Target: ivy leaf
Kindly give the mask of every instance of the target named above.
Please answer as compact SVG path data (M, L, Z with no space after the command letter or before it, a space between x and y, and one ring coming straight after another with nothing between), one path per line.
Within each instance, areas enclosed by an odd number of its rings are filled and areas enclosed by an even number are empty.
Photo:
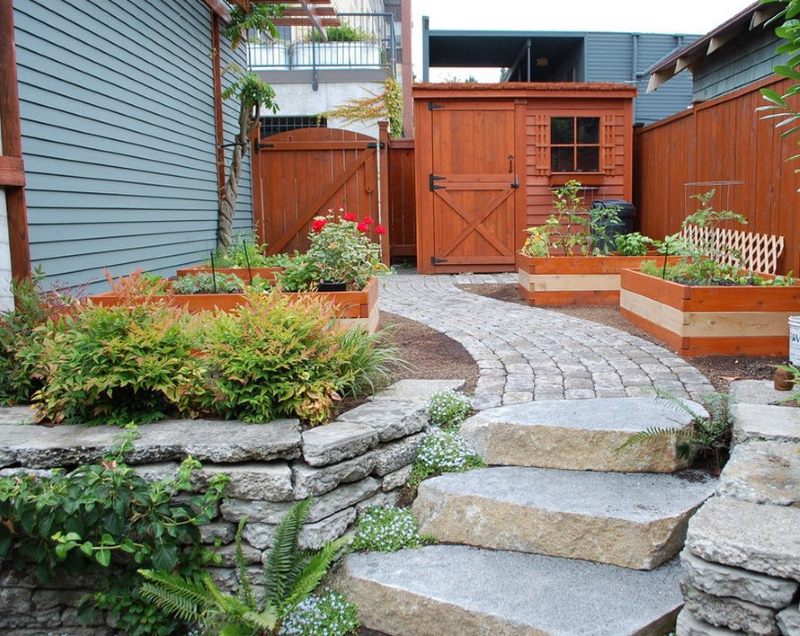
M154 551L151 557L151 561L155 569L159 570L168 571L173 569L177 562L177 547L173 545L162 545Z
M93 554L93 543L87 541L80 545L80 549L82 553L91 558Z
M110 565L111 557L111 551L105 548L98 550L95 554L95 559L98 563L104 567L108 567Z

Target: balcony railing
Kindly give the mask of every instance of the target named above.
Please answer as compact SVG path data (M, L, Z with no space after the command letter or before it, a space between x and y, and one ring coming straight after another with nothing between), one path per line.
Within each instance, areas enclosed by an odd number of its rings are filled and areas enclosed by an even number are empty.
M284 30L282 39L273 40L263 36L251 38L248 51L250 68L256 70L316 70L339 69L386 69L391 76L395 76L397 49L393 17L391 13L343 13L338 15L343 26L327 28L328 42L323 41L312 27L294 27Z

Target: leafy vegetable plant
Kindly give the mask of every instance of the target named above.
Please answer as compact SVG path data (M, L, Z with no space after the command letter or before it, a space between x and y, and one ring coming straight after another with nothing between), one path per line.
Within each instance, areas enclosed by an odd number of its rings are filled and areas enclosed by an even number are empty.
M645 256L654 245L654 241L638 232L624 234L618 234L614 239L614 246L617 253L622 256Z
M202 294L225 293L241 293L244 289L244 284L238 276L231 274L227 274L200 272L179 277L172 282L172 292L176 294Z

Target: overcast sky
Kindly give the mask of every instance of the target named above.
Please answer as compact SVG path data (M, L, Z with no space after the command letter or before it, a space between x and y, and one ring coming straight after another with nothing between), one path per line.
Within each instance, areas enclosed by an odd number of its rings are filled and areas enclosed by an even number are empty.
M602 31L704 34L751 4L753 0L669 0L662 2L642 0L495 0L476 2L461 0L412 0L414 60L416 77L421 79L421 32L422 16L429 16L431 30L467 29L523 31L527 30L586 31ZM466 75L470 72L460 69L456 71L432 71L432 80L442 79L443 75ZM484 78L475 73L479 80L496 81L497 73L491 70Z

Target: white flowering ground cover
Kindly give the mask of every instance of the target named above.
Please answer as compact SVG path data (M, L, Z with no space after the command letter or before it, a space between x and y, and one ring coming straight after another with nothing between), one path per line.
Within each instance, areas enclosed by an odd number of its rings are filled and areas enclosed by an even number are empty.
M365 510L359 518L351 547L353 550L366 551L392 552L405 548L416 548L431 542L430 538L420 536L417 522L410 510L391 506L372 507Z
M458 433L454 431L446 431L436 428L432 428L420 445L408 484L411 487L415 487L426 478L446 472L461 472L485 466L484 462Z
M428 416L431 423L435 425L446 429L458 427L472 412L473 406L470 398L461 393L450 390L446 390L435 393L431 398L428 409Z
M356 633L360 626L356 606L347 600L344 595L326 588L322 593L311 595L301 602L283 623L280 632L280 636L345 636Z

